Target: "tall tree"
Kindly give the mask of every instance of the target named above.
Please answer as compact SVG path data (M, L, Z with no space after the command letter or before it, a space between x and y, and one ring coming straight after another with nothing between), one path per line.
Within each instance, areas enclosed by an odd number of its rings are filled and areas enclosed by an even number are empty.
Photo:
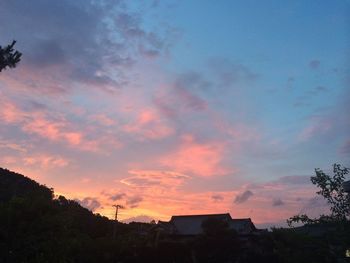
M7 46L3 48L0 45L0 72L7 67L11 68L15 68L18 63L19 63L21 59L22 53L16 50L14 50L14 46L16 42L17 41L13 41L12 44L8 45Z

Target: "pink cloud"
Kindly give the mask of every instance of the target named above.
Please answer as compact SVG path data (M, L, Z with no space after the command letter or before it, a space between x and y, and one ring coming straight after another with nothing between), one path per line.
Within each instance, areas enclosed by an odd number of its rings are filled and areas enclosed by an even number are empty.
M138 115L135 121L123 126L123 131L127 133L137 135L139 140L143 140L148 139L153 140L157 140L165 138L173 134L174 132L173 128L162 119L156 111L151 109L143 109Z
M77 145L81 143L83 135L81 133L77 132L68 132L64 134L64 138L72 145Z
M0 118L6 123L12 124L23 120L24 116L25 117L23 112L21 111L12 103L3 99L0 101L2 105L1 109L0 110Z
M166 167L169 167L170 169L184 173L189 173L200 176L205 176L222 175L228 172L228 170L220 165L223 159L225 150L223 142L212 142L198 143L192 135L187 135L182 137L181 142L179 146L174 152L169 154L162 158L161 157L160 163Z
M25 111L13 103L5 99L0 100L5 106L0 111L0 118L4 123L19 126L21 130L28 134L33 134L54 142L63 142L78 149L97 152L101 144L116 145L114 138L108 138L108 142L106 142L106 135L100 135L96 140L90 139L88 140L83 132L74 127L75 125L59 114L57 116L51 117L44 110Z
M64 141L73 146L78 145L82 142L83 135L81 132L73 131L69 131L69 123L64 120L55 120L57 121L49 120L43 113L32 113L32 117L30 122L25 122L22 127L23 131L29 133L33 133L53 141Z
M139 114L138 121L138 123L142 125L145 124L149 123L153 121L155 121L160 118L159 117L154 111L147 109L143 111Z

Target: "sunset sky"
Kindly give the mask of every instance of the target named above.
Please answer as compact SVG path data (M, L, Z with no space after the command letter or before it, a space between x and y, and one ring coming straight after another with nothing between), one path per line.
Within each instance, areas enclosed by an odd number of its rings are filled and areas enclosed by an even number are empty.
M0 166L23 174L54 189L56 193L79 201L82 205L111 218L114 213L113 203L125 206L119 215L122 220L167 220L174 214L230 213L233 218L249 217L258 225L282 225L289 216L306 212L312 215L327 211L325 203L315 195L316 189L309 181L316 167L329 171L335 162L350 166L350 2L346 0L322 1L292 0L288 1L182 0L177 1L69 0L0 0L0 45L4 46L17 39L16 48L23 53L22 60L16 69L0 72Z

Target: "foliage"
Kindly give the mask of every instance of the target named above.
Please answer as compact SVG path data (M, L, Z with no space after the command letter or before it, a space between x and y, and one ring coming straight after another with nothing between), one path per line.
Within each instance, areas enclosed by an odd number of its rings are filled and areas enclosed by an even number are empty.
M303 263L336 262L336 256L330 252L329 245L324 237L316 237L302 232L297 229L273 229L271 236L273 241L274 253L277 258L277 262L291 263L298 262Z
M15 68L18 63L19 63L21 59L22 53L16 50L15 52L14 47L16 41L14 41L9 45L8 45L4 48L3 49L0 45L0 72L7 67L11 68Z
M328 175L319 168L315 169L316 175L311 177L311 182L319 188L320 190L316 192L319 195L326 199L330 206L331 214L329 215L322 215L318 218L313 219L309 218L306 214L296 215L288 219L287 222L289 226L293 226L291 224L300 222L306 224L311 224L326 223L336 221L347 221L350 217L350 195L344 191L343 186L342 186L345 180L345 176L349 173L349 168L343 167L339 164L333 164L333 176Z
M311 182L321 189L316 193L324 197L331 206L331 217L336 219L343 220L350 217L350 196L344 190L342 185L345 180L345 176L349 173L349 169L338 164L333 164L333 175L332 177L324 173L322 170L318 169L315 170L317 176L311 177Z

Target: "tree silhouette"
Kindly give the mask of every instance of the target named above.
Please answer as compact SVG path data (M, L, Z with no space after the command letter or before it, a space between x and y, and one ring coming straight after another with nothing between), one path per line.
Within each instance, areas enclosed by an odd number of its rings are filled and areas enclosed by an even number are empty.
M331 214L329 215L322 215L317 219L311 219L305 214L293 216L286 221L290 227L294 223L299 222L309 224L326 222L341 221L345 221L350 219L350 195L345 192L343 185L346 176L349 172L349 168L343 167L339 164L333 164L333 176L328 175L320 169L315 169L316 175L311 177L311 182L318 187L320 190L316 192L319 195L326 199L330 206Z
M3 49L0 45L0 72L7 67L11 68L15 68L18 63L19 63L21 59L22 53L16 50L14 50L14 46L16 42L17 41L13 40L12 44L8 45L4 48Z

